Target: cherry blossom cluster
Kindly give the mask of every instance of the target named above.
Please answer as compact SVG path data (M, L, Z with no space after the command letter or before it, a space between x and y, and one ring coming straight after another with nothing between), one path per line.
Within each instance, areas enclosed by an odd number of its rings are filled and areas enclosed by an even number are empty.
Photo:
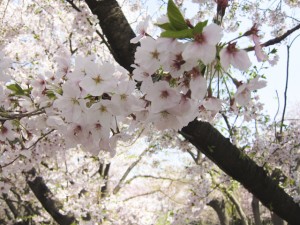
M119 140L132 140L136 131L145 129L144 135L149 135L148 140L156 140L161 148L173 148L178 145L186 152L191 149L186 144L173 139L177 131L195 119L212 121L219 112L243 115L246 121L254 119L255 112L261 110L261 104L252 101L253 91L264 87L267 83L256 76L248 80L247 72L252 66L247 52L239 48L239 40L248 37L255 46L254 51L259 62L269 60L267 55L261 50L258 25L254 25L233 41L226 41L225 28L220 26L217 19L213 23L182 20L177 21L174 28L169 17L162 18L157 25L162 28L162 35L158 38L149 36L150 16L137 26L137 37L130 42L140 44L136 52L134 70L130 75L113 61L99 42L99 37L96 32L98 21L81 0L80 12L72 11L65 1L24 1L22 7L16 0L8 6L1 25L0 78L0 192L9 194L12 186L25 187L26 182L17 176L23 172L42 165L39 172L44 174L50 187L58 198L65 202L65 207L81 217L91 216L94 221L102 220L104 214L100 208L99 187L103 186L104 180L95 175L98 169L95 162L98 156L105 151L114 156L120 147ZM297 201L299 198L292 182L299 183L299 178L296 170L298 127L294 133L285 133L280 143L273 142L259 136L254 146L271 164L279 167L293 178L287 186ZM212 182L206 172L200 166L184 173L188 174L195 173L189 178L194 181L192 188L193 192L187 198L188 204L186 208L180 208L174 216L174 224L181 224L189 218L197 218L207 202L198 200L207 197ZM136 210L148 200L133 203L135 208L131 210L132 201L123 200L142 193L138 185L124 190L129 191L120 198L113 196L107 199L105 210L110 210L116 214L120 222L150 223L152 214L137 215ZM148 208L168 213L170 201L161 202L163 190L156 197L157 202L162 204L161 209L157 205ZM216 6L228 7L228 1L195 1L212 9ZM273 13L274 21L282 27L284 12L280 15ZM164 190L174 193L181 188L167 189L168 182ZM285 1L290 5L296 5L295 1ZM159 160L153 160L153 169ZM77 149L84 149L84 153L78 153ZM167 139L167 129L172 129ZM198 18L204 19L203 12ZM134 9L141 3L137 1ZM32 200L33 196L23 198ZM14 12L22 12L16 16ZM77 153L79 158L73 159ZM266 154L265 149L271 149ZM49 172L56 171L54 175Z
M221 27L214 23L201 22L196 25L188 24L194 29L192 37L182 41L178 38L162 37L155 39L149 36L146 32L149 21L149 17L137 27L140 33L132 42L140 41L140 45L136 50L133 75L129 77L124 69L106 61L102 61L93 56L86 57L69 55L65 50L58 53L56 57L56 73L50 71L27 78L24 84L19 78L2 80L5 87L0 90L4 93L0 103L3 107L3 121L1 127L1 141L6 142L11 142L23 136L27 141L27 150L40 136L54 134L60 136L62 149L75 147L79 144L94 155L98 154L100 150L106 150L114 154L116 142L121 136L120 127L125 125L131 129L139 125L144 126L151 123L159 130L170 129L179 130L195 118L211 120L216 114L226 108L238 113L238 107L247 107L251 100L251 92L265 86L265 82L259 80L259 76L245 84L229 75L230 65L242 71L246 71L251 65L247 52L236 47L236 42L222 43L223 32ZM218 82L224 86L228 84L224 81L226 76L236 88L236 93L222 99L213 86ZM255 51L259 60L267 59L260 47L257 27L254 26L242 36L251 36L255 44ZM82 11L78 15L76 26L80 29L86 25L87 11ZM17 115L4 116L10 111L20 111Z
M265 81L259 80L259 76L246 82L239 81L230 74L231 66L241 71L247 71L251 65L247 52L236 47L237 42L230 42L226 44L221 42L223 35L222 28L214 23L204 26L203 31L194 35L193 38L183 40L183 41L173 38L160 37L156 39L148 36L146 31L149 21L147 20L138 26L140 45L137 49L133 75L134 80L141 82L140 91L144 94L144 98L148 103L148 109L150 122L153 122L158 129L172 128L177 129L181 128L197 117L201 119L207 119L211 120L217 113L227 108L236 113L240 112L237 108L246 107L250 104L252 91L262 88L267 85ZM258 61L262 61L267 59L267 55L261 50L256 24L242 36L250 36L255 44L255 51ZM218 91L211 86L216 83L226 86L232 85L236 87L236 92L233 96L229 93L223 100L220 96ZM227 76L231 82L225 82ZM169 21L164 21L167 25ZM133 42L137 41L136 37ZM158 117L158 124L156 121Z

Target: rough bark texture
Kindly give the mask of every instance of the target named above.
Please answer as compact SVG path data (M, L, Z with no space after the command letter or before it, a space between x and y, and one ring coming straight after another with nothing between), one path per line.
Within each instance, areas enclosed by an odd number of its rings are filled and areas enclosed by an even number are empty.
M260 167L251 159L234 145L230 143L229 139L224 137L210 124L206 122L201 122L194 120L187 127L182 128L182 134L196 147L200 150L226 173L234 179L238 181L253 194L267 207L278 215L292 224L299 224L300 218L300 208L289 195L285 193L283 189L279 187L277 183L269 177L264 169Z
M278 216L274 213L271 213L271 218L273 225L284 225L284 221Z
M254 218L255 225L262 225L261 219L260 216L259 204L259 200L253 195L252 201L251 204L252 209Z
M216 212L218 216L220 223L220 225L229 225L229 221L228 216L226 212L225 204L224 200L214 199L207 204L212 207Z
M186 127L182 129L182 134L193 144L225 172L234 179L238 181L259 199L263 204L282 218L286 220L291 224L299 224L300 218L300 207L295 203L291 197L284 192L266 173L263 168L260 167L252 160L240 150L235 147L229 140L221 135L213 126L208 123L195 120ZM130 44L130 41L134 36L133 32L121 10L116 0L85 0L93 13L98 16L102 30L107 38L109 43L114 51L114 56L119 63L125 68L132 72L131 64L134 64L134 57L135 45Z
M93 14L97 16L100 22L101 28L108 41L108 42L112 49L112 53L115 59L118 63L132 73L131 63L132 65L134 61L134 55L137 45L133 44L130 44L130 40L135 37L135 34L129 25L127 20L122 11L116 0L102 0L98 1L94 0L86 0L86 2Z
M75 223L75 217L72 215L64 215L59 212L60 206L58 202L54 200L54 196L45 183L44 179L42 177L36 176L36 172L34 168L26 173L27 183L34 194L40 202L44 208L58 224L63 225L71 225L74 221ZM31 181L30 177L35 177Z

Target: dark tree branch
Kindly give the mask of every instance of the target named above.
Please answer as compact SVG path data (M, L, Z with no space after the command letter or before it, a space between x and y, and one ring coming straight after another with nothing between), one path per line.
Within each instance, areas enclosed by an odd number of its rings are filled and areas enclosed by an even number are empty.
M66 0L72 7L74 9L78 12L81 12L81 10L74 4L73 0Z
M229 219L227 214L226 211L225 203L223 199L222 200L216 199L212 199L207 205L211 206L216 212L218 216L220 223L220 225L229 225Z
M287 103L287 92L288 88L289 74L289 67L290 51L290 47L288 44L287 49L287 60L286 77L285 87L284 96L284 103L282 116L281 120L280 127L279 135L281 136L282 134L284 124L284 120L285 114Z
M291 224L297 224L300 220L300 207L293 200L276 182L269 177L264 169L260 167L249 157L235 146L209 123L194 120L193 122L190 122L188 126L183 128L181 133L189 134L186 137L196 148L201 149L202 152L217 165L227 174L239 182L259 199L264 205Z
M130 40L135 37L135 34L131 28L128 22L116 0L103 0L99 1L95 0L86 0L86 2L93 14L97 15L98 19L99 19L101 28L107 39L109 44L112 49L112 53L116 61L122 66L130 72L134 69L130 65L134 63L134 55L137 45L135 44L130 44Z
M300 29L300 24L298 24L298 25L289 30L282 35L273 39L271 39L268 41L260 45L263 47L265 47L280 43L282 41L285 39L294 32L299 29ZM254 46L250 47L243 49L247 51L252 51L254 50Z
M260 217L259 202L257 198L253 195L251 205L254 218L255 224L256 225L262 225L261 219Z
M7 194L5 193L3 193L2 196L5 202L9 208L13 215L15 219L18 217L18 211L11 200L9 199Z
M60 202L54 200L54 198L53 194L47 186L43 178L39 176L36 176L36 171L34 168L27 172L26 173L26 179L27 183L34 194L40 202L44 208L52 217L58 224L63 225L71 225L74 221L75 223L75 219L74 215L69 214L65 215L61 214L58 210L62 207ZM33 179L30 178L32 177Z
M102 167L101 173L102 172L100 175L105 181L104 187L103 185L101 188L101 198L104 198L106 196L108 187L108 179L110 166L110 162L109 164L100 163L102 164L102 166L100 165L99 171L100 173L100 168ZM103 167L105 164L105 168L103 171Z
M262 167L260 167L251 159L235 146L226 138L215 129L211 124L195 120L187 126L183 128L181 134L210 159L232 178L238 181L261 201L264 205L291 224L299 224L300 218L300 208L286 192L268 176ZM113 55L118 63L129 71L132 71L131 65L134 63L134 53L137 45L130 44L130 40L135 36L116 0L103 0L99 1L93 0L86 0L86 2L94 14L97 15L100 21L100 25L111 46L114 51ZM300 28L300 24L284 35L270 42L264 43L264 47L278 42L278 43L294 31Z

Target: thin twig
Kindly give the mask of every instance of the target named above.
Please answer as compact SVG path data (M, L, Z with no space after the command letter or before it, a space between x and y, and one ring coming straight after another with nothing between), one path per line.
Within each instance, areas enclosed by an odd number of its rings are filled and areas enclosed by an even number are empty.
M56 129L53 129L48 132L44 134L33 143L30 147L26 148L26 150L28 150L32 148L40 141L55 130Z
M287 101L287 91L288 87L289 71L289 66L290 50L290 45L287 45L287 62L286 75L286 79L284 95L284 103L282 116L280 126L280 136L282 133L282 129L283 129L285 113L286 109Z
M229 133L231 137L233 136L232 129L229 123L227 116L223 113L221 113L222 116L225 122L228 129Z
M299 29L300 29L300 24L298 24L298 25L291 29L287 31L287 32L280 36L273 39L271 39L268 41L260 45L263 47L265 47L273 45L279 43L294 32ZM248 51L252 51L254 50L254 46L246 48L243 50Z
M66 0L72 7L74 9L78 12L81 12L81 10L74 4L73 0Z
M20 119L25 117L29 117L42 114L45 113L45 108L47 107L43 107L43 108L38 109L31 112L26 113L10 114L6 113L8 112L0 112L0 118L1 116L0 120L9 120Z
M5 164L6 165L1 166L0 164L0 169L1 169L8 166L12 164L19 158L20 158L20 155L18 156L10 162Z
M142 158L149 150L150 149L145 149L140 155L137 160L130 165L125 172L120 180L116 186L113 191L113 194L117 194L121 188L121 186L124 181L127 177L131 170L140 162Z
M287 45L287 60L286 77L286 81L284 95L284 105L282 117L280 127L280 134L282 134L283 125L284 121L285 114L287 101L287 91L288 87L289 73L289 65L290 53L290 49L292 46L292 45L296 39L300 36L300 34L299 34L291 41L290 45Z
M183 181L175 179L170 178L168 177L164 177L149 175L135 175L137 176L133 176L131 179L127 180L125 184L129 184L130 183L134 180L138 178L149 178L159 180L166 180L170 181L174 182L172 181L183 183L188 183L187 181Z

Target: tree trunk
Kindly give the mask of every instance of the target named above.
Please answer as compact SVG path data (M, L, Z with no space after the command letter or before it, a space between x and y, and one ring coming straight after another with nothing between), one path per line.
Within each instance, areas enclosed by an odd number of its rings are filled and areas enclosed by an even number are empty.
M212 207L216 212L218 216L220 223L220 225L229 225L229 221L228 216L226 212L226 210L225 203L223 199L222 200L216 199L214 199L207 204Z
M251 159L235 146L226 138L220 134L210 123L194 120L187 126L182 129L181 134L232 178L240 182L243 186L257 197L265 206L290 223L295 225L299 224L300 218L300 208L286 192L268 176L262 167L260 167ZM115 59L122 66L132 72L131 66L134 62L134 53L137 46L130 44L130 40L134 37L133 32L118 4L116 0L85 0L93 13L97 16L100 21L100 25L112 48Z
M259 201L253 194L252 202L251 204L254 217L255 225L262 225L261 219L260 216L259 205Z

